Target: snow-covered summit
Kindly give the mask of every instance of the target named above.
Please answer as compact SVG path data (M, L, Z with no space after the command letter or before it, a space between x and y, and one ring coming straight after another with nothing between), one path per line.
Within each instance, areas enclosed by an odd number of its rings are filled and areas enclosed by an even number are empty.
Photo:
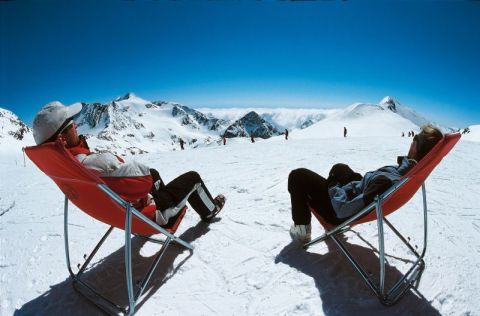
M28 137L29 133L31 134L31 129L12 112L6 109L0 108L0 142L5 138L12 138L20 141L24 140L24 138Z
M397 102L391 97L390 96L386 96L380 101L379 105L392 111L396 113Z
M31 145L33 142L33 137L32 133L31 128L27 125L21 120L12 112L6 109L0 108L0 145L5 148L11 146L17 147L19 146L21 147L27 145L25 144Z
M12 112L6 109L0 108L0 156L4 158L3 162L14 163L19 165L23 163L23 153L22 148L28 146L34 145L35 143L33 138L33 134L30 127L28 126ZM0 169L5 167L0 166Z
M114 101L121 101L128 100L133 101L144 100L140 98L136 95L136 94L132 92L128 92L128 93L122 96L116 98Z
M83 109L75 119L79 127L79 133L86 135L93 150L114 152L118 154L132 154L175 150L180 148L179 143L180 137L185 143L187 148L195 148L220 143L220 138L224 135L237 138L248 137L253 133L255 137L260 137L266 139L280 135L287 128L293 137L324 137L343 136L343 127L347 127L349 136L369 136L386 135L397 136L412 130L417 130L428 121L411 109L402 105L392 97L386 95L379 104L367 103L355 103L345 108L327 109L244 108L214 109L194 109L178 103L163 101L149 101L130 92L107 103L83 103ZM20 131L17 136L22 137ZM22 130L17 128L17 132Z
M250 111L244 116L232 124L226 129L224 133L225 137L247 137L251 136L263 138L265 139L273 136L280 135L280 133L273 125L262 118L259 114L254 111Z
M79 132L87 136L94 149L101 151L112 151L118 154L131 154L179 149L178 143L181 137L188 146L195 147L213 142L215 134L200 124L185 111L179 113L179 105L172 103L159 101L151 102L130 93L107 104L95 103L89 104L85 102L81 112L75 119L79 127Z
M387 110L389 110L403 117L412 122L416 125L420 127L430 122L412 109L404 106L399 102L390 96L386 96L380 101L379 106Z

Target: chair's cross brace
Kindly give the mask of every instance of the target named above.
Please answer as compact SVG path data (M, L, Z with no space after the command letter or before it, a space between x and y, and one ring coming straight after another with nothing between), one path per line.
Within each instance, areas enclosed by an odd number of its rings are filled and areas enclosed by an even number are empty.
M143 292L147 285L150 280L150 279L158 264L162 258L165 253L167 248L172 240L169 238L167 238L159 253L156 257L154 261L152 263L145 277L140 285L140 286L135 296L135 301L136 301L142 296Z
M378 293L378 289L374 281L364 270L353 257L350 253L345 247L340 240L338 240L336 236L332 236L331 238L336 244L342 252L349 260L362 277L366 282L371 289L376 293Z
M94 256L97 252L106 239L110 234L114 227L112 226L110 226L110 227L104 235L97 244L82 266L79 270L76 276L78 278L82 275L84 271L93 258Z

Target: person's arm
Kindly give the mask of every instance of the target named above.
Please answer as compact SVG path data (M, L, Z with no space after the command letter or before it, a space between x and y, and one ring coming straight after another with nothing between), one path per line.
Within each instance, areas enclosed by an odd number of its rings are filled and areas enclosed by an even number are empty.
M327 180L327 183L338 183L343 186L353 181L358 181L362 180L363 177L358 173L354 172L348 165L340 163L338 163L333 166L332 167L329 173L329 176Z
M364 190L363 194L363 198L366 206L367 205L369 204L374 200L375 196L380 195L390 188L394 183L392 180L383 175L379 175L370 181Z
M331 204L336 214L337 218L341 219L349 217L355 214L362 209L365 205L362 193L356 195L352 192L354 183L350 183L344 186L339 183L335 183L330 186L328 191L330 198Z

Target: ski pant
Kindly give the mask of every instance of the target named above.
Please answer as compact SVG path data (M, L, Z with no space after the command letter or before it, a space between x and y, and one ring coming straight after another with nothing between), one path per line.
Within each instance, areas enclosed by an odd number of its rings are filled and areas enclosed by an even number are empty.
M308 169L302 168L290 171L288 182L288 190L291 196L292 214L293 222L297 225L306 225L311 223L311 213L309 206L311 207L328 222L334 224L340 224L342 221L338 219L331 204L328 192L328 184L327 179Z
M181 175L165 185L158 172L154 169L149 169L154 183L151 192L158 210L163 211L180 203L192 190L197 184L199 184L197 189L189 196L188 201L191 206L199 215L203 219L211 213L215 208L214 200L209 192L200 176L197 172L193 171L188 172ZM175 218L170 218L169 223Z

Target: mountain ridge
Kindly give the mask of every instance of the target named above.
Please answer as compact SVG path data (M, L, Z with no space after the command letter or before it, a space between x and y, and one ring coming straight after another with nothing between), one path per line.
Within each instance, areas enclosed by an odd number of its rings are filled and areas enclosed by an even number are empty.
M180 138L184 141L186 148L194 148L220 144L223 136L240 140L251 135L265 139L281 135L287 129L299 137L314 137L319 135L327 137L338 137L346 124L351 136L372 136L382 132L394 136L410 130L416 130L428 121L413 110L404 106L392 97L386 96L378 104L362 103L355 103L345 108L329 109L269 109L261 108L229 109L195 109L178 103L157 100L149 101L130 92L107 103L83 103L82 111L74 118L78 126L79 133L86 135L93 150L102 151L112 151L118 154L136 154L179 149ZM31 135L31 129L15 116L19 126L24 126L19 135Z

